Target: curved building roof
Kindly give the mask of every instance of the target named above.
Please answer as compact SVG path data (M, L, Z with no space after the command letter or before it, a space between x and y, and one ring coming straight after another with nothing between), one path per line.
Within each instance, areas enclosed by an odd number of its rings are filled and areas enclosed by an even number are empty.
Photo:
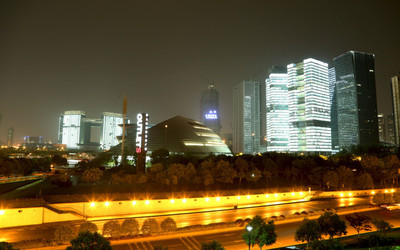
M165 148L172 153L191 153L201 155L207 155L211 153L218 154L231 154L231 152L227 146L218 135L214 133L211 129L205 126L199 122L182 116L176 116L154 126L148 130L148 151L153 151L161 148Z

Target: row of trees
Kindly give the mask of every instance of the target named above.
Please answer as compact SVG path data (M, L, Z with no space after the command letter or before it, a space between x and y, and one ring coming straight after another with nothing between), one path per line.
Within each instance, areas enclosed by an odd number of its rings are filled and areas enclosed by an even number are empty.
M308 250L309 243L312 243L312 249L344 249L344 246L338 241L333 239L336 237L340 237L347 234L347 227L345 221L341 220L337 214L332 212L326 212L316 220L310 220L305 218L302 223L296 231L294 237L296 241L305 242ZM268 246L274 244L276 241L277 236L275 232L275 228L274 221L265 222L265 220L260 216L255 216L244 229L242 233L242 237L247 244L252 246L257 245L262 249L263 246ZM356 214L352 215L349 215L345 217L353 228L357 231L358 235L362 231L371 231L372 228L370 224L371 223L375 226L378 231L385 233L393 227L393 226L381 219L372 219L367 216ZM329 237L329 241L321 241L324 235Z
M21 176L26 176L30 175L34 172L39 172L44 173L52 171L50 167L52 163L51 158L5 158L1 159L0 157L0 176L6 177Z

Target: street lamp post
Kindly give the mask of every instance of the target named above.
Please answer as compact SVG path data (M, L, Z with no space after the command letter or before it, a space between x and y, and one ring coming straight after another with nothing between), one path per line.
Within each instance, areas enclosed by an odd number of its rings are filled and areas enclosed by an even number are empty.
M250 250L250 245L251 247L250 238L251 240L250 235L252 228L253 227L249 225L245 228L248 230L249 240L249 250Z

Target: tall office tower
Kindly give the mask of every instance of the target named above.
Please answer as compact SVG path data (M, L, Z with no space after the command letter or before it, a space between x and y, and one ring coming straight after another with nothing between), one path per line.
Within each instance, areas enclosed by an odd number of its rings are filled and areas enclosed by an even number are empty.
M377 113L377 105L375 81L374 62L375 55L361 52L350 51L333 59L336 77L337 124L337 126L331 128L338 132L338 144L340 149L347 146L360 144L363 145L379 144Z
M83 127L82 120L85 116L85 111L65 111L64 114L61 114L59 120L58 143L66 145L67 149L79 149L79 144L83 143Z
M118 113L104 112L102 114L102 132L100 142L101 147L103 150L107 150L111 147L117 145L119 142L117 138L117 136L123 135L122 134L122 127L118 125L124 124L123 123L123 115Z
M386 133L385 118L383 113L379 114L378 115L378 125L379 141L381 142L386 141Z
M244 81L241 83L234 86L233 93L234 108L233 115L234 122L233 131L233 152L238 153L254 154L260 152L260 83L253 81Z
M327 153L332 151L331 136L329 88L328 68L328 64L310 58L296 64L289 64L287 67L288 78L289 116L289 122L290 136L289 143L290 151L295 152L316 152Z
M207 90L202 91L201 100L201 122L206 126L212 129L216 134L220 135L221 129L221 124L219 108L219 94L217 90L215 89L213 84L210 84Z
M266 129L267 147L267 151L288 152L289 150L289 121L288 98L288 80L286 67L280 67L282 68L275 67L271 72L266 80Z
M331 128L333 127L337 127L337 111L336 90L336 78L335 69L336 68L332 67L328 69L329 83L329 95L330 99L331 117ZM334 129L331 129L332 150L336 152L339 151L338 138L338 131Z
M14 128L12 127L8 129L7 141L7 145L8 147L12 147L13 146Z
M386 125L386 142L390 143L395 145L396 141L396 134L395 130L394 115L392 114L387 116Z
M391 78L392 101L393 108L394 122L395 139L395 143L398 147L400 144L400 72L399 74Z

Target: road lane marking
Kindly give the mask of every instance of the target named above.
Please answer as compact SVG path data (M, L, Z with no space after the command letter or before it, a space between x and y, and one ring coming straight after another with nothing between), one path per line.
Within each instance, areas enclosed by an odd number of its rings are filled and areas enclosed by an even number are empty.
M130 250L133 250L133 248L131 244L129 243L128 242L128 246Z
M135 244L136 249L140 249L139 250L141 249L138 244L138 242L133 243Z
M187 248L187 249L191 250L192 248L182 239L184 238L179 238L182 242Z
M152 244L148 241L147 241L143 243L147 243L150 247L150 249L153 249L154 248Z
M185 237L185 238L194 248L195 249L199 249L198 245L197 247L196 244L197 243L193 243L191 237L189 236L190 237Z
M194 237L190 236L189 238L191 238L197 245L201 245Z
M142 245L144 250L147 250L147 248L144 243L143 241L139 243L143 244Z

